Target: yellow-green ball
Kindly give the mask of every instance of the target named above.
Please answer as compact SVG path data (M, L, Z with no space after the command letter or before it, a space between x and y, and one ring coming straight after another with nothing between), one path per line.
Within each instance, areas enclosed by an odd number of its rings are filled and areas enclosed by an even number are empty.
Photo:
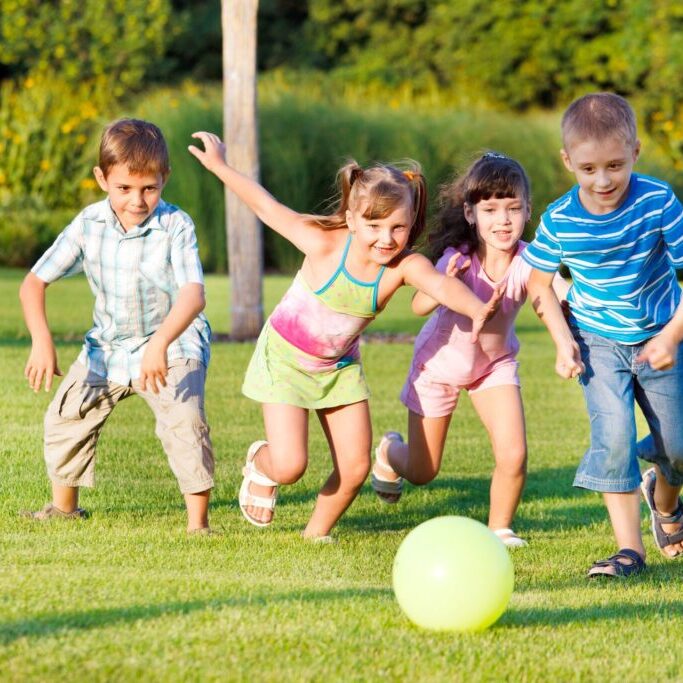
M412 622L426 629L454 631L480 631L492 625L506 611L514 586L514 569L508 550L501 540L484 525L472 519L456 516L446 516L432 519L418 526L409 533L399 547L393 564L393 588L400 607Z

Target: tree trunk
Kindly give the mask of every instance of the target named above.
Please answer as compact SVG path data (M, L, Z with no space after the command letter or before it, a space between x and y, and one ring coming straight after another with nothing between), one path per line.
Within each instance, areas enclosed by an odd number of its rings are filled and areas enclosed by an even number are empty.
M256 48L258 0L222 0L223 65L224 131L228 164L255 180L259 180L258 139L256 103ZM226 222L228 253L228 265L231 282L231 337L240 341L257 337L263 323L262 286L263 266L262 227L255 215L226 188Z

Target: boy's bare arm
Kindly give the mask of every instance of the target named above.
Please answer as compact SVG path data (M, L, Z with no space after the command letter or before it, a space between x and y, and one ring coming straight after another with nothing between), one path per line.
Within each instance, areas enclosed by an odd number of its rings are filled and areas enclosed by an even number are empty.
M52 385L53 377L63 375L58 366L56 351L48 325L46 313L45 294L48 284L29 271L19 290L19 295L26 324L32 339L32 348L24 372L30 387L36 392L40 391L41 384L45 379L45 390L49 391Z
M167 350L169 345L183 333L195 318L205 307L204 285L197 283L187 283L180 288L177 299L161 325L151 337L145 349L141 365L140 383L143 390L147 390L147 383L154 393L158 393L159 389L157 383L162 386L166 386L165 378L168 372L167 359Z
M567 379L578 376L586 369L581 361L579 349L566 323L560 304L553 288L554 273L547 273L533 268L527 287L529 299L535 311L548 329L555 344L557 353L555 370L560 376Z

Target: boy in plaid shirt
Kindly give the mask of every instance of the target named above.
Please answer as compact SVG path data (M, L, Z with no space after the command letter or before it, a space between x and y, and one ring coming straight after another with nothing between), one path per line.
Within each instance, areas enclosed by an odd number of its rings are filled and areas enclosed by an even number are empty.
M77 506L80 486L94 486L95 447L103 425L117 401L138 393L151 408L156 418L156 429L186 502L189 533L208 533L208 505L213 482L214 460L204 409L204 385L210 350L210 327L202 312L205 304L202 269L199 259L193 223L187 214L161 200L161 192L170 171L166 143L160 130L151 123L127 118L107 126L101 139L99 165L93 169L97 182L109 197L84 209L65 229L27 275L19 291L24 315L33 346L24 372L32 389L38 392L44 380L46 392L50 390L54 375L61 375L46 315L45 289L57 279L84 271L95 297L93 328L86 334L82 351L62 382L45 416L45 459L52 486L52 502L39 511L24 513L36 520L83 517L87 513Z

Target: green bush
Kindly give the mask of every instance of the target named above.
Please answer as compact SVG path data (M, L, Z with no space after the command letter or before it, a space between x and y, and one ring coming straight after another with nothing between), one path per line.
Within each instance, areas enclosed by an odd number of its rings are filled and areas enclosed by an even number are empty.
M90 171L96 160L97 136L123 96L127 97L160 68L166 45L178 31L171 23L171 0L149 0L143 4L136 0L61 0L57 2L41 2L37 0L0 0L0 78L0 143L0 206L28 200L48 208L73 207L88 199L95 188Z
M55 76L43 75L26 78L20 86L8 80L0 84L0 206L28 198L46 207L75 207L96 188L91 171L96 162L97 139L103 122L109 114L111 103L106 87L101 84L88 83L70 85Z
M164 54L166 46L179 31L171 21L171 0L108 0L63 0L48 2L37 0L0 0L0 64L14 77L50 75L57 74L60 79L72 85L107 77L110 97L119 98L140 87L144 78L154 71Z
M301 212L324 212L333 198L336 172L348 157L354 157L360 164L414 158L423 165L433 197L436 193L438 184L447 180L457 168L467 164L479 151L494 149L519 159L526 167L532 179L536 207L540 210L568 186L569 180L559 162L556 122L548 118L511 117L494 113L441 111L432 114L401 108L395 110L375 105L364 109L319 101L311 101L286 93L277 97L261 97L259 134L262 183L283 203ZM133 113L156 122L163 129L171 150L172 173L164 197L188 211L196 223L202 259L207 271L225 269L224 200L221 184L191 157L186 150L192 131L206 129L220 133L222 129L220 89L197 90L187 85L180 90L156 92L138 105ZM288 272L298 267L302 256L290 244L268 229L265 234L266 267Z
M171 172L163 194L165 200L177 205L191 216L195 223L201 259L204 267L208 272L227 272L224 190L222 183L212 174L206 171L187 151L188 145L194 142L190 135L195 131L206 130L222 134L222 108L220 90L216 88L199 88L188 82L176 88L162 88L135 103L133 110L123 113L152 121L161 128L169 148Z
M73 219L77 212L69 209L55 210L49 210L33 202L23 202L0 208L0 266L13 266L28 267L32 265L52 243L61 230Z
M363 89L343 91L343 103L301 83L293 87L265 81L260 98L260 152L262 183L282 202L301 212L326 212L333 197L336 170L351 156L363 165L375 161L395 161L411 156L424 167L432 199L439 186L484 150L497 150L520 160L531 177L534 211L526 237L532 236L538 217L548 204L568 188L573 180L559 162L559 120L557 115L508 115L474 109L454 110L437 101L433 107L424 102L411 108L389 100L385 105L369 104ZM172 171L163 197L188 212L195 221L202 261L207 272L227 271L223 185L188 153L187 145L192 143L191 133L198 130L222 131L221 87L189 84L153 91L131 103L130 108L116 112L117 116L136 116L157 122L166 136L170 149ZM302 254L268 228L265 232L265 267L289 273L298 267ZM15 241L11 263L27 266L26 255L39 253L51 240L36 239L23 228L5 228L2 245ZM664 156L653 153L654 147L647 143L637 169L675 182L675 175ZM16 202L10 214L19 216L6 225L44 224L45 204L34 203L27 221L21 222ZM88 142L89 153L82 160L85 174L94 163L99 129ZM80 198L80 205L102 196L90 190ZM82 207L76 203L71 214ZM81 182L93 183L89 176Z

